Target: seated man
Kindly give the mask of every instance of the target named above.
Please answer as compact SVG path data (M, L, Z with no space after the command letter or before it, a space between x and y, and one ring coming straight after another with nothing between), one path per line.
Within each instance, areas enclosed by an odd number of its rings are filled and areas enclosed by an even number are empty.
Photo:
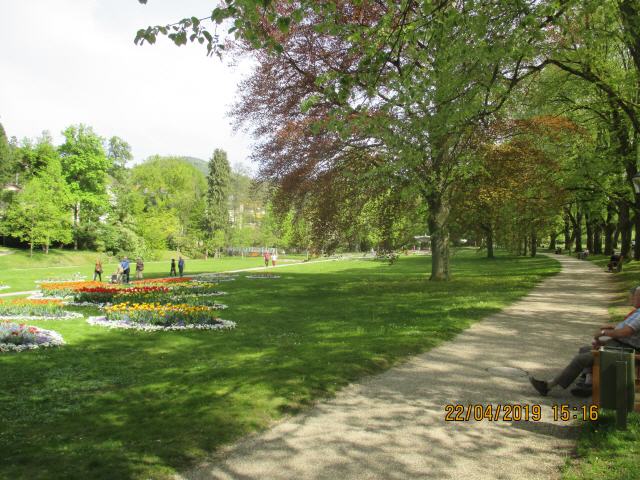
M615 347L621 347L633 349L640 353L640 286L631 290L630 300L635 309L627 315L624 320L616 325L607 324L602 326L595 332L592 346L584 346L580 348L579 352L562 372L550 381L539 380L530 375L529 380L533 386L541 395L546 396L551 389L558 385L565 389L569 387L585 368L590 373L593 362L592 348L596 349L603 345ZM591 395L591 383L586 381L584 386L571 390L573 395L585 397Z
M610 257L610 261L607 265L609 273L610 272L617 268L619 261L620 263L621 258L619 255L614 252Z

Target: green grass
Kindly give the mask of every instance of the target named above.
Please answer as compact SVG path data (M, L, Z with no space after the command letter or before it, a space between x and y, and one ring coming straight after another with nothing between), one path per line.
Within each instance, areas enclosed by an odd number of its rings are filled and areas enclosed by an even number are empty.
M395 265L353 260L294 266L278 270L282 278L275 280L253 280L244 278L221 284L229 294L223 301L231 307L222 316L237 322L237 329L226 332L163 332L149 333L109 330L90 326L81 320L29 322L61 332L68 344L61 348L0 356L0 416L2 423L0 430L0 478L63 479L165 478L192 465L219 447L267 426L284 415L296 412L361 377L380 372L408 356L423 351L451 338L474 322L497 311L527 293L536 283L559 270L558 263L547 257L531 258L499 256L493 262L466 250L456 255L453 264L454 279L447 283L427 282L430 258L403 258Z
M569 463L564 472L563 480L637 480L640 476L640 414L629 415L627 431L615 430L615 413L607 412L596 422L585 424L578 444L577 451L578 460Z
M627 431L615 431L615 415L611 412L605 412L598 422L584 424L580 436L577 447L577 458L567 464L563 473L563 480L634 480L640 478L640 414L634 413L629 416L629 427ZM631 288L640 285L640 262L633 261L624 263L622 273L611 274L619 294L609 309L612 322L618 322L628 313L631 307L628 302L628 295ZM600 255L590 256L589 260L605 269L610 258Z

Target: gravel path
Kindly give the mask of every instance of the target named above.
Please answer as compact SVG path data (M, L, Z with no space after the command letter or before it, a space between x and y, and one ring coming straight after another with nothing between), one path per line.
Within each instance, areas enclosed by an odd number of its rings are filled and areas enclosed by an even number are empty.
M399 479L554 479L571 451L577 429L575 424L552 421L551 405L555 403L581 404L563 390L554 390L548 398L537 397L521 370L508 372L499 367L515 367L548 378L567 362L580 345L588 343L595 325L608 322L607 305L613 294L608 275L589 262L562 256L554 256L563 264L562 272L539 285L528 296L501 312L474 325L451 341L386 372L345 388L333 399L319 404L306 413L283 420L268 431L247 438L219 453L208 462L175 478L186 479ZM542 421L444 422L444 404L542 404Z

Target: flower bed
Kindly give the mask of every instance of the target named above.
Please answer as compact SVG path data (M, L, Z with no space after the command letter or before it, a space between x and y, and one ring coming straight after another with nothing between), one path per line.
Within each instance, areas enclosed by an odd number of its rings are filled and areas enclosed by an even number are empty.
M168 287L149 286L125 287L118 285L106 285L98 287L79 288L74 295L74 302L79 303L107 303L111 302L118 303L125 301L132 301L130 302L142 301L149 296L155 294L156 296L168 293L170 291Z
M216 323L206 324L180 324L164 326L160 325L141 324L125 320L112 321L103 316L101 317L88 317L87 322L91 325L95 325L110 328L127 329L131 329L143 331L169 331L192 330L222 330L236 328L235 322L218 318Z
M1 290L12 288L8 285L4 284L0 284L0 290Z
M214 294L219 293L214 289L217 287L217 283L204 282L192 282L182 285L177 285L171 288L171 292L175 295L189 295L210 294Z
M155 330L208 329L222 329L235 327L235 323L221 319L215 316L215 311L220 308L226 308L226 306L191 305L183 303L174 304L170 303L165 304L155 303L135 303L123 302L105 308L105 317L92 317L87 321L91 324L121 328L135 328L148 331Z
M279 277L281 276L267 273L262 273L264 274L255 274L247 275L246 278L255 279L274 279L281 278Z
M40 287L42 294L46 296L59 297L64 297L72 295L81 288L95 288L105 285L99 282L89 281L81 281L77 282L58 282L42 283Z
M87 276L80 273L81 272L77 272L69 277L53 277L41 280L37 280L33 283L39 284L48 283L53 283L76 282L80 282L86 280Z
M180 279L180 281L160 282L150 281L133 285L107 284L96 282L70 282L46 284L41 286L42 296L53 297L63 297L73 296L73 305L101 304L129 302L145 303L156 302L165 303L169 301L179 301L180 297L186 296L193 298L200 295L205 296L219 295L224 293L214 290L218 286L214 283L200 281L196 282L189 279ZM201 304L207 302L197 302Z
M166 303L168 304L150 303L134 303L124 302L104 308L108 320L125 320L137 323L159 325L164 326L182 324L204 324L215 323L217 319L214 314L215 309L208 306L195 306L183 303L178 304Z
M42 329L24 324L6 321L0 321L0 352L8 352L13 351L18 352L26 350L64 345L64 341L61 335L54 331Z
M189 282L194 279L191 277L168 277L165 278L137 280L132 283L137 284L169 284L174 283Z
M82 313L63 311L64 304L61 300L39 299L15 299L11 300L0 301L0 319L48 319L79 318L83 316Z
M236 280L237 275L218 273L204 273L206 274L201 274L194 276L194 281L199 282L215 282L232 281Z

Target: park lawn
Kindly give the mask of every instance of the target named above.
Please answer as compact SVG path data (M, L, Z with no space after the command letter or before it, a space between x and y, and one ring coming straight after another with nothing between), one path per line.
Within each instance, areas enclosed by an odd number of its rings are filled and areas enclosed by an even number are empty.
M615 412L605 412L597 422L588 423L584 426L578 443L577 452L578 459L568 463L564 470L563 480L637 480L640 476L640 415L634 413L628 417L628 429L624 431L615 430Z
M229 293L222 301L230 306L221 316L237 322L236 330L144 333L91 327L82 320L28 322L59 331L68 343L65 347L0 356L0 417L3 423L0 432L0 478L61 479L167 478L242 436L263 429L282 416L296 412L361 377L383 371L395 363L449 339L483 317L493 313L526 294L537 282L559 271L559 263L548 257L529 258L500 256L490 261L468 250L457 253L452 264L454 279L450 282L428 283L429 257L404 257L394 266L368 260L348 260L292 266L278 270L281 279L246 279L223 283L221 288Z
M76 251L51 249L48 255L37 250L31 258L28 251L12 249L14 253L10 255L0 255L0 284L5 284L11 287L0 291L2 293L33 290L38 288L34 281L46 279L69 277L77 273L86 276L88 280L92 280L95 260L100 255L93 252L80 252ZM227 257L219 259L197 260L186 259L185 275L199 273L224 271L265 266L262 257ZM145 262L145 278L152 278L168 276L170 269L170 258L178 259L178 254L170 252L162 252L162 256L169 259ZM108 281L110 275L116 271L117 265L114 261L110 263L104 263L103 281ZM135 278L135 265L131 266L131 278ZM279 262L287 261L288 257L280 257Z
M568 463L564 471L563 480L628 480L640 478L640 414L634 413L629 416L629 427L627 431L615 431L615 415L611 412L604 412L598 422L588 423L583 426L577 446L577 458ZM631 307L628 302L629 290L640 285L640 262L632 261L624 264L622 272L612 275L620 293L609 309L612 323L620 321L630 311ZM595 255L588 259L605 269L609 260L609 256Z

